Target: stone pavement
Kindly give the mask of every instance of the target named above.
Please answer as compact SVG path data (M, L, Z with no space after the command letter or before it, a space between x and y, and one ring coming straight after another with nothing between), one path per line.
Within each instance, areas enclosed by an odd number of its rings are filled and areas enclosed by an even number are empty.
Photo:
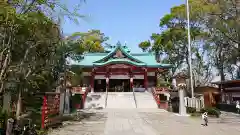
M64 127L54 131L49 135L179 135L215 135L240 135L240 124L239 122L240 116L231 115L232 117L235 116L235 118L230 120L228 119L224 124L224 118L219 119L209 118L209 126L205 127L200 125L202 122L200 118L186 117L182 117L172 113L166 112L160 109L105 109L101 110L95 110L96 115L94 115L80 122L70 125ZM227 116L225 113L223 117Z

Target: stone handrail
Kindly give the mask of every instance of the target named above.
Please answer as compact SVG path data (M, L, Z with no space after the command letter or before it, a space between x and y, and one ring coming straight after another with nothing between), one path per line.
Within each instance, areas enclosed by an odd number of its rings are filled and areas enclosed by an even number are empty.
M105 94L106 92L105 96L106 94L105 101L105 109L107 107L107 103L108 95L108 89L106 87L106 91Z
M137 107L137 103L134 90L133 88L132 92L133 90L133 94L135 105L136 109Z
M156 93L155 88L151 88L153 89L151 91L156 103L158 106L159 108L160 102L160 101L157 94Z

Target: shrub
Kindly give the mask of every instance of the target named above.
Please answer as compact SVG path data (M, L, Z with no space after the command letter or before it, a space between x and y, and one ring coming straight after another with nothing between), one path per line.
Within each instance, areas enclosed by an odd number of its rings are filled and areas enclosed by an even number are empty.
M196 113L196 108L191 107L187 107L187 113L192 113L190 114L195 113Z
M218 108L220 110L228 112L232 112L236 113L237 112L236 107L236 105L234 104L230 104L220 103L222 104L217 104L216 108Z
M203 108L205 109L201 109L200 112L202 113L207 112L209 116L210 115L215 116L218 118L220 116L221 112L216 108Z

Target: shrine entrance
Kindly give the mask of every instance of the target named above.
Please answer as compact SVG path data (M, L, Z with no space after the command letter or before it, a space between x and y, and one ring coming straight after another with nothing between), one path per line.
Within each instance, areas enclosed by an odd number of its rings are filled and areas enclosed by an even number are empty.
M94 82L94 88L95 92L105 92L106 90L106 80L104 79L95 79Z
M132 91L130 87L130 80L128 79L110 79L109 82L109 87L108 92L130 92Z

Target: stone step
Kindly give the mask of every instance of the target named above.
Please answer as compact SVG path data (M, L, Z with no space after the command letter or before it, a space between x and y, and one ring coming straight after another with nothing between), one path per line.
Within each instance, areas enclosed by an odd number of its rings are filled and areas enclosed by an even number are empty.
M145 92L135 92L135 95L138 109L139 108L150 108L148 109L153 108L158 108L158 107L151 93Z

